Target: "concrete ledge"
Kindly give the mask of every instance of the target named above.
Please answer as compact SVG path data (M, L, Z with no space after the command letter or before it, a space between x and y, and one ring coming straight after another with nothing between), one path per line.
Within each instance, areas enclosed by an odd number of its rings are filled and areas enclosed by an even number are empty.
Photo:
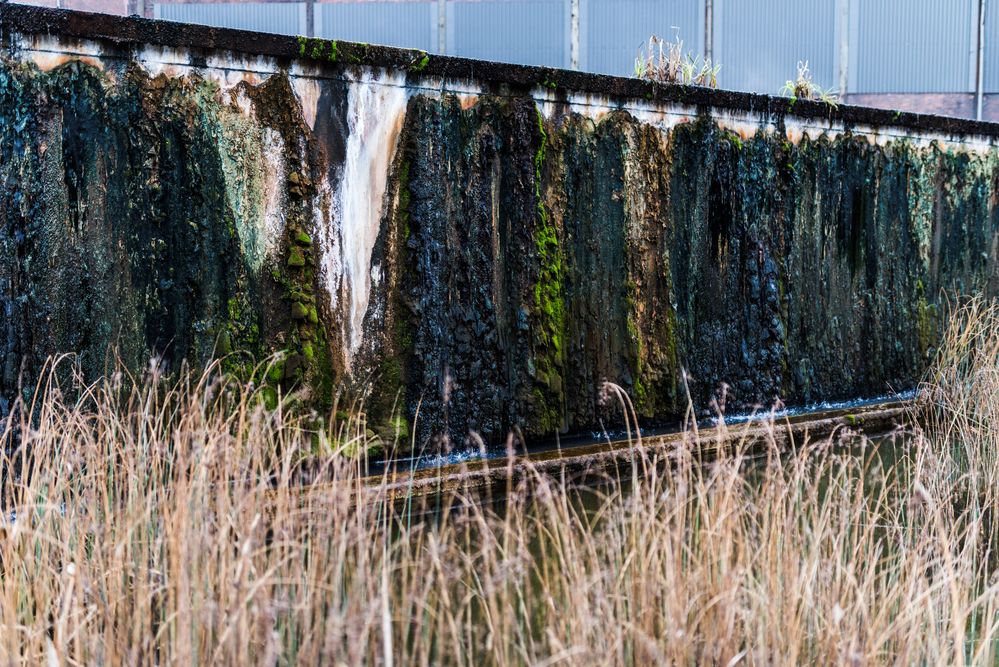
M110 43L125 49L151 45L184 48L196 53L217 50L277 58L281 61L319 63L330 70L359 65L405 70L415 77L442 77L446 79L472 79L482 84L487 92L501 87L525 92L542 86L557 97L568 92L604 95L619 100L636 99L652 102L670 102L704 108L721 108L762 114L780 127L784 115L838 121L846 126L897 127L942 133L999 137L999 123L846 105L832 107L824 103L757 94L674 85L663 85L640 80L552 68L516 65L429 54L422 51L348 42L285 36L132 17L125 17L0 3L0 38L6 43L11 34L51 34Z

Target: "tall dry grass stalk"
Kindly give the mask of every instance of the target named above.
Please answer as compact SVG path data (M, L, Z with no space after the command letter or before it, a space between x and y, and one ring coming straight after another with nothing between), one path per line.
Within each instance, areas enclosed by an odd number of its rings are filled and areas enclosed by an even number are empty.
M123 373L92 386L53 372L36 401L4 423L5 471L0 491L8 516L0 527L0 662L39 664L171 664L616 665L673 664L994 664L999 594L993 571L995 532L999 319L994 308L975 302L955 318L929 391L937 405L926 432L895 440L893 448L851 438L800 444L790 453L771 446L752 458L744 442L709 463L701 462L695 437L668 451L636 457L633 469L597 488L581 489L569 479L534 475L508 492L485 498L450 491L423 504L392 501L383 484L354 504L361 482L354 465L335 454L312 460L321 438L295 415L264 410L251 389L219 378L212 368L204 376L130 378Z

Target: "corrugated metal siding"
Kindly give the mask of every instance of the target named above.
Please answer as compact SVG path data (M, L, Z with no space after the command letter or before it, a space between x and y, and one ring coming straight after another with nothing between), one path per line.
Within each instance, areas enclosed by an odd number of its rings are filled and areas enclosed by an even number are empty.
M836 81L836 0L769 0L765 3L749 0L715 0L715 58L722 66L718 81L722 88L777 94L788 79L795 79L798 61L807 61L815 83L824 88L832 87ZM865 3L870 0L853 0Z
M436 51L435 32L436 4L429 2L366 2L362 3L317 3L315 11L317 15L316 32L320 37Z
M984 67L984 92L989 93L999 93L999 0L989 0L986 5L985 42Z
M243 3L155 4L155 15L159 18L174 21L281 34L294 35L300 33L301 3Z
M581 0L582 70L626 76L633 75L635 60L640 47L654 34L666 39L673 39L678 30L686 51L699 54L703 49L703 0Z
M478 0L471 2L448 2L448 54L465 57L523 64L563 67L569 65L566 50L567 14L565 0Z
M854 0L856 16L856 32L851 67L855 69L850 92L866 93L885 92L967 92L973 89L974 60L972 56L976 9L974 0Z
M839 0L715 0L715 60L723 65L719 80L723 88L775 93L795 74L796 62L807 59L816 82L827 89L836 86L840 35L849 35L849 92L860 93L974 92L977 0L849 0L849 21L840 22ZM499 61L569 67L569 0L448 0L448 54ZM704 0L580 0L580 68L586 71L631 76L636 52L652 33L671 39L678 29L687 51L700 55L704 49ZM437 51L437 0L316 3L317 36ZM155 4L155 16L170 20L285 34L301 34L305 31L303 3L235 3ZM985 92L999 93L999 0L989 0L986 21Z

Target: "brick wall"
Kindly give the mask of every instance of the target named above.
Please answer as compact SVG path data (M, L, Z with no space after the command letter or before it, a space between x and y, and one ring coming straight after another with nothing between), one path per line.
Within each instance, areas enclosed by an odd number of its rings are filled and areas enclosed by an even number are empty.
M974 94L948 93L912 93L906 94L896 93L858 94L847 95L846 103L872 107L967 118L975 118L975 98ZM983 119L999 123L999 94L988 94L983 99Z
M59 7L73 10L120 15L127 15L127 0L13 0L21 4L53 8Z

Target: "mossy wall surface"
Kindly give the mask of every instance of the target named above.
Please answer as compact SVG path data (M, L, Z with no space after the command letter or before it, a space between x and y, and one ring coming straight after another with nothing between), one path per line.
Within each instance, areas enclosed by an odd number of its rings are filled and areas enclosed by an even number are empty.
M416 440L465 444L471 430L496 443L518 428L530 439L617 423L617 405L600 402L605 380L625 388L646 424L675 424L691 399L702 413L722 399L729 410L870 396L915 386L939 337L941 305L950 293L996 293L999 154L988 137L931 136L901 127L890 136L832 123L802 131L786 116L744 114L738 124L707 106L651 105L621 98L581 104L565 92L457 83L425 78L434 61L392 73L336 61L352 50L324 45L317 63L273 60L265 73L224 74L196 53L184 67L154 67L134 48L82 58L74 41L58 63L40 59L30 40L7 38L0 70L0 414L34 382L47 355L74 351L91 377L105 371L111 349L137 370L155 356L169 367L224 356L227 370L325 408L337 393L366 398L369 425L385 431L416 422ZM255 374L253 363L276 353L281 361ZM358 87L389 87L384 94L364 94ZM364 183L344 183L345 174L364 174ZM361 329L350 321L361 303Z

